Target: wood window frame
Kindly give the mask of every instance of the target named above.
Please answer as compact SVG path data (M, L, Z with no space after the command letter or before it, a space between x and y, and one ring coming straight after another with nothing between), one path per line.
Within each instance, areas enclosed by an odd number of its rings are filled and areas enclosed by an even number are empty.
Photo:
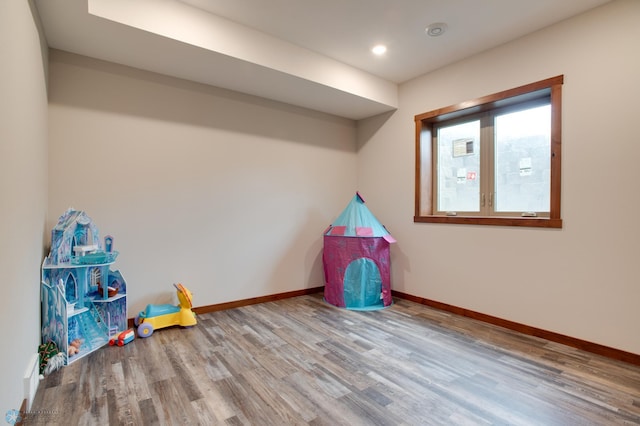
M415 207L414 222L484 225L537 227L546 228L562 228L561 205L561 110L563 75L554 77L472 100L427 112L414 116L415 126L416 153L415 160ZM508 105L526 102L529 97L535 97L537 92L548 90L551 104L550 183L550 204L549 217L460 216L434 215L434 181L435 165L432 133L435 124L446 120L496 109Z

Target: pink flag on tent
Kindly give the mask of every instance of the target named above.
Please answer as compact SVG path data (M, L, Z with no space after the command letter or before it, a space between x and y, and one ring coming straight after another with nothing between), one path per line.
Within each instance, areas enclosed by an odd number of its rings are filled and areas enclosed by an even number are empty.
M387 242L391 244L396 243L396 239L389 234L382 237L382 238L386 240Z
M372 237L373 235L373 229L370 227L356 227L356 234L357 236L366 237Z
M345 234L346 230L346 226L334 226L331 231L331 235L343 236Z

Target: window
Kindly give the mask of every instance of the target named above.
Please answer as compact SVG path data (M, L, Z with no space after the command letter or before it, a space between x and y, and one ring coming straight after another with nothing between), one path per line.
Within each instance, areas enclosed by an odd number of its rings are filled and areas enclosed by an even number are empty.
M562 228L560 211L561 107L561 91L563 75L552 78L459 104L415 116L416 130L416 191L415 222L500 225Z

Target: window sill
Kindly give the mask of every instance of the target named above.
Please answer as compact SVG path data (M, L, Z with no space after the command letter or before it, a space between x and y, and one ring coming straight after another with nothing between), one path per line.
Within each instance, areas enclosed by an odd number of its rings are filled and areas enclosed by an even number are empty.
M542 218L501 217L452 216L414 216L414 222L419 223L435 223L454 224L477 225L502 226L530 227L543 228L562 228L562 219Z

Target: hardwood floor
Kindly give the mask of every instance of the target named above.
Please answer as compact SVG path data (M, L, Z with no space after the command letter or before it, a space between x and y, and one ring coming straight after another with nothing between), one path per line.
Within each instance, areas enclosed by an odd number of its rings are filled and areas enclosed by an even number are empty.
M124 347L107 346L49 376L41 382L31 412L25 415L24 424L51 424L216 425L589 425L640 424L640 367L616 361L397 298L388 310L359 312L335 308L324 303L321 293L200 315L198 325L189 329L172 328L157 331L147 339L138 338Z

